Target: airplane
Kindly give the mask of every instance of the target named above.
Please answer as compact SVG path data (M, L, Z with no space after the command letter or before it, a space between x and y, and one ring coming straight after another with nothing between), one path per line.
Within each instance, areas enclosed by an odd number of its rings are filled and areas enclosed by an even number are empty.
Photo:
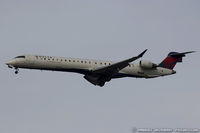
M74 58L68 58L48 56L34 55L23 55L15 57L15 58L5 64L10 68L14 68L15 70L15 74L18 74L19 70L19 68L30 69L47 70L51 71L72 72L83 74L85 79L94 85L96 85L102 87L104 86L106 82L108 82L112 79L128 77L143 78L153 78L170 75L177 73L173 69L178 62L182 62L182 57L185 57L185 55L191 53L196 52L194 51L184 52L180 53L176 52L170 52L166 58L159 64L156 64L150 61L142 60L140 60L138 64L136 64L130 63L140 58L144 55L147 50L147 49L141 53L137 56L118 62L105 61L93 60Z

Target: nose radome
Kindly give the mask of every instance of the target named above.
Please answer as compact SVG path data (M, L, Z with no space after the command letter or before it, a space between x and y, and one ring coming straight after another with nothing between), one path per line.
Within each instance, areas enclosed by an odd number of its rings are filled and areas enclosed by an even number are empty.
M14 61L12 60L7 62L6 61L6 65L13 65L14 63Z

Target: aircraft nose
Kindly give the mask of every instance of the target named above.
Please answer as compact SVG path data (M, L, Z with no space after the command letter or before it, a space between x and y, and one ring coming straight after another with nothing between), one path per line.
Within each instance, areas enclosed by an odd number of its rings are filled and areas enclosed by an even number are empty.
M4 64L8 65L11 65L11 61L9 61Z
M5 63L5 64L9 66L15 65L14 64L14 60L12 60Z

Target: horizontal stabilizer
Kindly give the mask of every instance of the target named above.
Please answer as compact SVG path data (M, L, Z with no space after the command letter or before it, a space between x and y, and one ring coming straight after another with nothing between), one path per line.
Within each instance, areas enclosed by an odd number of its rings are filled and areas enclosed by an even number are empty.
M173 52L169 54L171 57L175 57L178 58L183 57L187 54L196 52L194 51L188 51L189 52L176 53L178 52Z

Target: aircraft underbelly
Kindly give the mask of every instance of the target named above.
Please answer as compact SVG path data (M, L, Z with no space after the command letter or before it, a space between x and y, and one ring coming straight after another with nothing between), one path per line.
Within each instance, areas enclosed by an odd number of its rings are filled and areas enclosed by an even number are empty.
M74 72L82 74L88 74L89 72L88 66L86 65L70 64L70 63L54 62L49 61L45 62L38 61L36 62L31 61L33 62L28 61L30 62L27 64L22 63L20 66L22 68L34 69L43 70L57 71L70 72Z
M121 73L121 75L126 75L128 77L136 77L151 78L158 77L159 75L159 71L158 73L157 69L152 69L154 70L150 69L141 69L140 67L136 67L131 69L127 68L126 68L120 71L119 73Z

